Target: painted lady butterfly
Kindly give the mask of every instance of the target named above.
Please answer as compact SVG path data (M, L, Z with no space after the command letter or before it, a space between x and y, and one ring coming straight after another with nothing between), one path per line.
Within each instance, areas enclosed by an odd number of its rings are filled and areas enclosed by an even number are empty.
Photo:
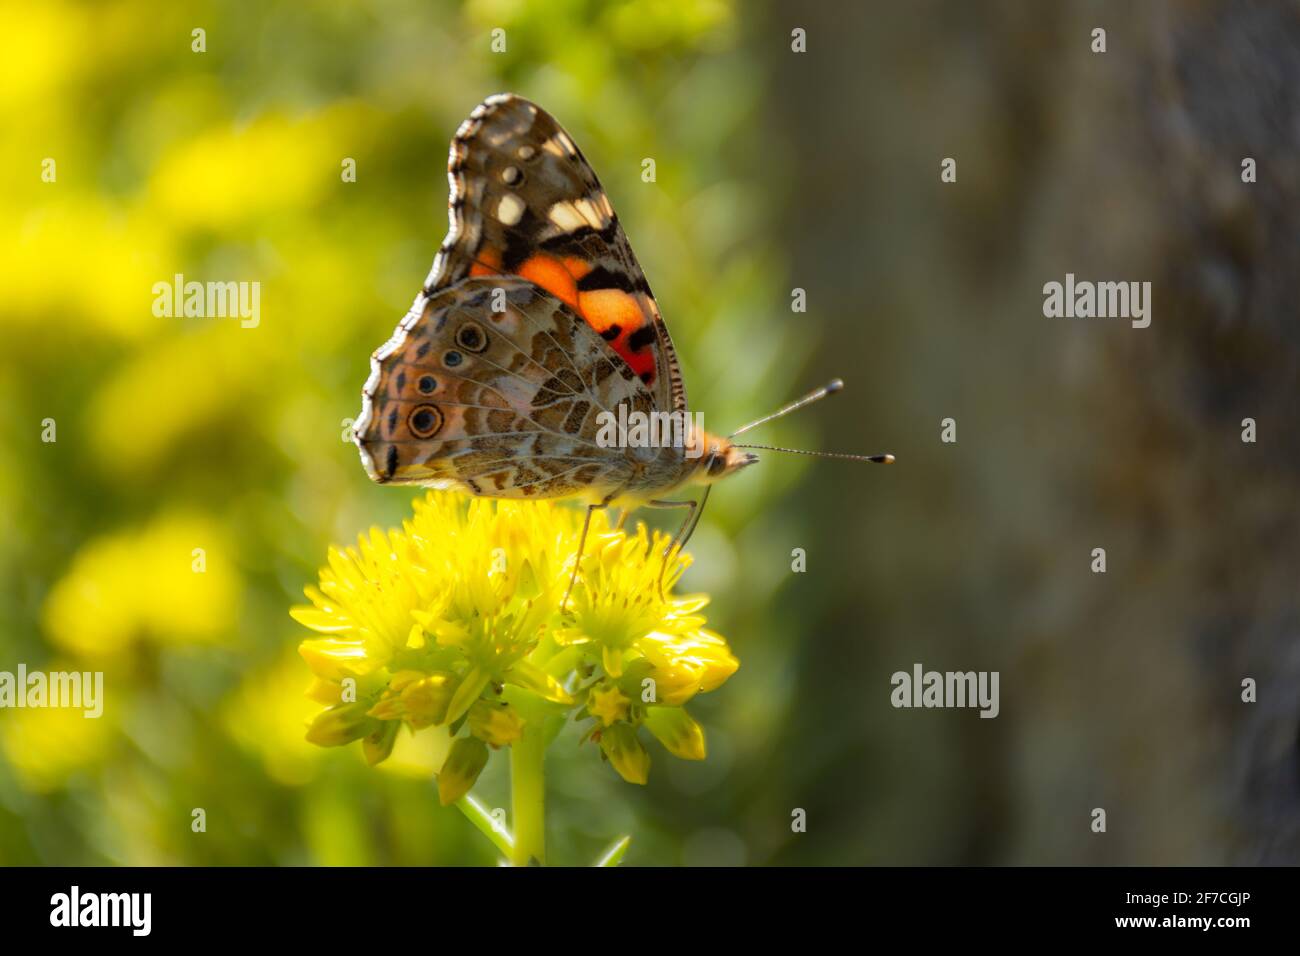
M598 441L602 414L671 412L688 422L686 392L670 336L644 275L596 175L571 138L550 115L525 99L507 93L490 97L461 125L451 143L448 172L450 228L420 294L387 343L374 353L354 434L366 471L376 482L430 485L496 498L582 498L593 508L610 505L688 508L688 516L668 549L687 540L704 501L668 501L663 496L692 484L709 485L756 462L754 454L725 438L694 429L679 442L617 443ZM838 380L744 430L837 390ZM891 456L838 456L885 462Z

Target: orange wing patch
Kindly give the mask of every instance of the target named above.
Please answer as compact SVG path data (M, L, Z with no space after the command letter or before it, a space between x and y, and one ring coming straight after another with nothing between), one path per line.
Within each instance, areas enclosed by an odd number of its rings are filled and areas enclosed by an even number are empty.
M515 271L517 275L544 289L573 309L606 341L644 383L651 384L657 372L654 351L645 347L656 338L649 326L646 312L637 296L619 289L605 288L579 291L579 281L593 270L591 264L577 257L558 258L544 253L537 253L524 260ZM502 251L489 247L480 249L470 269L470 277L509 274L502 264Z
M498 250L489 247L485 247L479 250L469 270L469 276L474 277L489 275L497 275L503 273L502 267L501 254Z
M567 263L545 254L536 254L525 260L518 269L518 275L545 289L569 306L577 311L579 298L575 282L581 277L575 274L567 267Z
M655 357L652 351L644 347L644 336L636 333L646 325L646 316L636 298L629 293L616 289L599 289L578 293L578 311L592 328L599 333L626 362L639 377L648 384L653 380L655 369Z

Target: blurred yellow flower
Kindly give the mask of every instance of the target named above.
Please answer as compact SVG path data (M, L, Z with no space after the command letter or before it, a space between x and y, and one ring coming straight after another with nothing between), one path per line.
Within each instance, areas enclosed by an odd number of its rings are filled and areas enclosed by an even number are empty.
M240 585L226 534L214 522L195 516L175 514L160 518L141 530L120 532L91 541L80 550L67 573L52 588L43 609L45 627L52 642L64 650L91 658L113 656L139 640L164 645L203 644L220 641L230 634L239 611Z
M76 5L54 1L33 5L13 1L0 4L0 14L7 26L0 34L0 87L6 102L27 106L34 102L56 101L59 88L74 79L91 66L94 40L91 34L92 23L84 8L79 9Z
M266 340L239 328L237 322L205 326L161 341L119 366L97 391L90 408L87 429L93 451L108 470L125 475L135 474L164 462L186 439L201 440L204 426L209 426L244 397L260 376L259 353L266 345ZM183 400L159 401L162 396L183 396ZM139 419L147 417L147 428Z
M7 710L0 722L0 747L28 791L46 793L62 788L74 774L97 767L110 758L115 725L108 712L98 718L86 718L80 708L39 707ZM51 665L50 670L59 670L58 665Z
M6 260L6 308L0 311L0 327L26 327L28 332L49 338L52 315L66 322L74 321L77 333L135 342L163 324L151 311L150 287L166 273L164 263L173 256L172 236L138 210L113 204L98 196L75 192L47 198L34 208L6 211L0 202L0 209L18 228L0 231L0 252Z
M200 228L227 233L253 218L286 210L302 210L318 201L325 190L338 182L338 165L322 163L318 157L341 155L348 138L351 112L345 107L301 119L265 113L248 124L236 126L224 121L173 146L161 158L150 183L150 194L159 214L183 228Z
M704 596L674 598L670 590L690 559L674 554L665 576L665 594L658 592L666 537L611 529L603 511L595 512L568 607L559 607L571 577L581 528L579 512L555 503L468 499L450 492L432 492L414 503L414 516L398 530L373 529L349 549L331 548L318 586L305 589L312 604L293 608L292 617L323 636L303 641L299 652L317 679L309 696L329 706L312 723L307 740L327 747L363 739L368 760L385 760L400 722L415 730L432 726L465 733L453 745L439 790L445 803L466 793L487 761L488 748L512 747L527 735L530 724L575 713L596 719L588 733L624 779L644 784L650 760L636 733L651 711L675 711L694 694L716 688L740 666L723 639L704 628ZM647 726L669 751L692 760L704 756L703 730L682 711L679 719L660 713Z
M303 729L315 715L317 708L313 701L301 694L304 683L300 660L294 654L287 654L270 665L249 673L222 706L221 719L229 734L245 749L260 758L268 774L277 781L287 786L298 786L309 782L315 775L320 752L303 741Z

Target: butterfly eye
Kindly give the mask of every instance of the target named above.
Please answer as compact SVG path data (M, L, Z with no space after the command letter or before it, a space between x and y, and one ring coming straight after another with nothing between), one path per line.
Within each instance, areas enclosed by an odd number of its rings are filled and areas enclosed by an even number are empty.
M430 375L424 375L418 380L417 385L420 392L427 395L433 393L437 388L437 383L434 377Z
M417 437L423 439L429 438L441 428L443 421L442 413L436 406L429 404L424 404L413 409L408 419L408 424L413 434Z
M450 350L443 355L443 364L450 369L460 365L463 360L463 356L458 351Z
M486 350L488 342L487 335L481 326L474 322L467 322L458 329L456 336L456 342L463 348L473 353L480 353Z

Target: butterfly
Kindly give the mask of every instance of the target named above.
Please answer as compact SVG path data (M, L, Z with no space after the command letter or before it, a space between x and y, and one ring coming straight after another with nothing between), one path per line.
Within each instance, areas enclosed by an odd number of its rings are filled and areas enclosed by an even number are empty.
M374 352L353 434L365 470L375 482L453 488L475 496L517 499L579 498L588 505L578 552L580 556L593 509L606 506L684 508L687 516L664 555L688 541L712 484L756 463L757 457L731 438L839 389L838 380L725 437L708 433L690 416L680 365L656 300L597 176L570 136L546 111L518 96L500 93L483 101L457 130L449 151L449 229L422 289L388 341ZM671 501L667 495L700 484L705 490L698 500ZM638 432L635 423L657 421L668 430ZM841 456L858 460L893 461L892 456Z

